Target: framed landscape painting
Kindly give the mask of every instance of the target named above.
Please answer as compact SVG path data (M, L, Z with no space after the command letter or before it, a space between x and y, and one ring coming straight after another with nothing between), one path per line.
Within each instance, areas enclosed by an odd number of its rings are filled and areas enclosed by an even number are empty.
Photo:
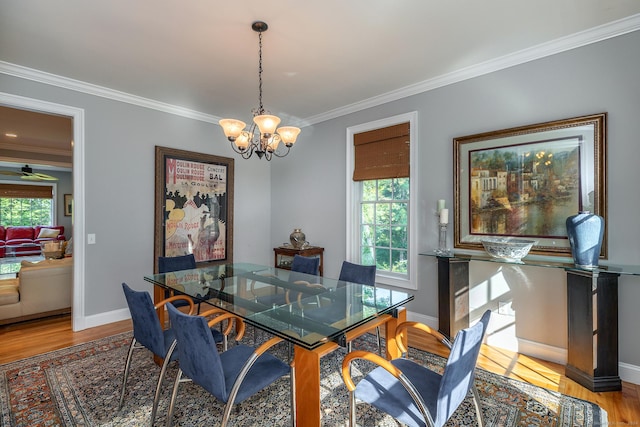
M482 240L491 237L512 237L532 239L537 242L529 253L543 255L572 256L566 232L566 218L582 211L589 211L604 217L606 226L606 113L592 115L454 138L454 185L455 189L454 248L483 250ZM601 254L604 259L607 253L607 236L605 231Z
M233 217L234 159L169 148L156 146L155 159L156 172L155 179L155 260L160 256L168 257L194 254L197 263L219 264L225 262L232 262L233 254Z

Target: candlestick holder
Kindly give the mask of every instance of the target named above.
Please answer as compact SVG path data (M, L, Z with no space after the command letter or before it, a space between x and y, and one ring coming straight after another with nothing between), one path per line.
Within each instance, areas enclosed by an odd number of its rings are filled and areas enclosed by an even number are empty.
M447 231L448 223L439 223L439 238L438 247L435 251L436 255L441 256L452 256L452 251L448 248L447 241Z

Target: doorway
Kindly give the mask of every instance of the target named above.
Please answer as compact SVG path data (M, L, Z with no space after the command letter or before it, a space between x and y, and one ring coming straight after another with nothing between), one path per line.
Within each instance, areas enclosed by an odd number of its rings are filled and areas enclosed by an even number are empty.
M72 325L74 331L85 329L84 302L83 298L84 292L84 223L83 219L84 205L84 166L83 162L84 140L84 109L19 96L0 92L0 106L48 115L68 117L72 122L72 139L71 160L73 199L73 219L71 227L74 245L73 252L74 263L73 272ZM40 159L37 163L44 163Z

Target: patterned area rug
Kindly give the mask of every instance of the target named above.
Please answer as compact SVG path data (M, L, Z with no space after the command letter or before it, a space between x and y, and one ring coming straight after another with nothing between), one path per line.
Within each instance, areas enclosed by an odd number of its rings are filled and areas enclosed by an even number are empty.
M159 370L146 350L139 350L135 353L124 408L117 410L123 366L131 334L126 333L0 366L0 426L130 426L149 425L150 413L156 381ZM478 369L476 380L487 426L598 426L607 424L606 412L594 404ZM290 396L289 379L285 378L278 381L241 405L240 409L232 414L231 426L290 426ZM322 426L346 426L348 417L348 397L339 370L345 351L340 349L322 359ZM188 426L219 425L223 406L197 385L187 383L180 386L174 417L174 425ZM364 426L398 426L394 420L365 404L358 405L358 422ZM474 407L469 399L459 410L447 426L476 426ZM411 349L410 356L437 369L442 369L444 359L433 354ZM167 380L160 404L156 425L165 425L171 382ZM354 343L354 348L371 349L374 340L366 336ZM274 351L286 359L289 353L287 344L275 346ZM354 376L368 369L367 362L359 361ZM254 335L250 329L243 342L252 343ZM175 378L176 367L172 365L167 378ZM262 333L256 333L259 342L268 337Z

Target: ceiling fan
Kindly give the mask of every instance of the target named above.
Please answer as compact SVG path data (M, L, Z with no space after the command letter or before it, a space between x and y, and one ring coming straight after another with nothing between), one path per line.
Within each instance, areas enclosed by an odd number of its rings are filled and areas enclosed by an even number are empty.
M24 180L33 181L57 181L58 178L46 174L34 172L32 168L26 165L19 171L5 170L0 170L0 174L4 175L19 176Z

